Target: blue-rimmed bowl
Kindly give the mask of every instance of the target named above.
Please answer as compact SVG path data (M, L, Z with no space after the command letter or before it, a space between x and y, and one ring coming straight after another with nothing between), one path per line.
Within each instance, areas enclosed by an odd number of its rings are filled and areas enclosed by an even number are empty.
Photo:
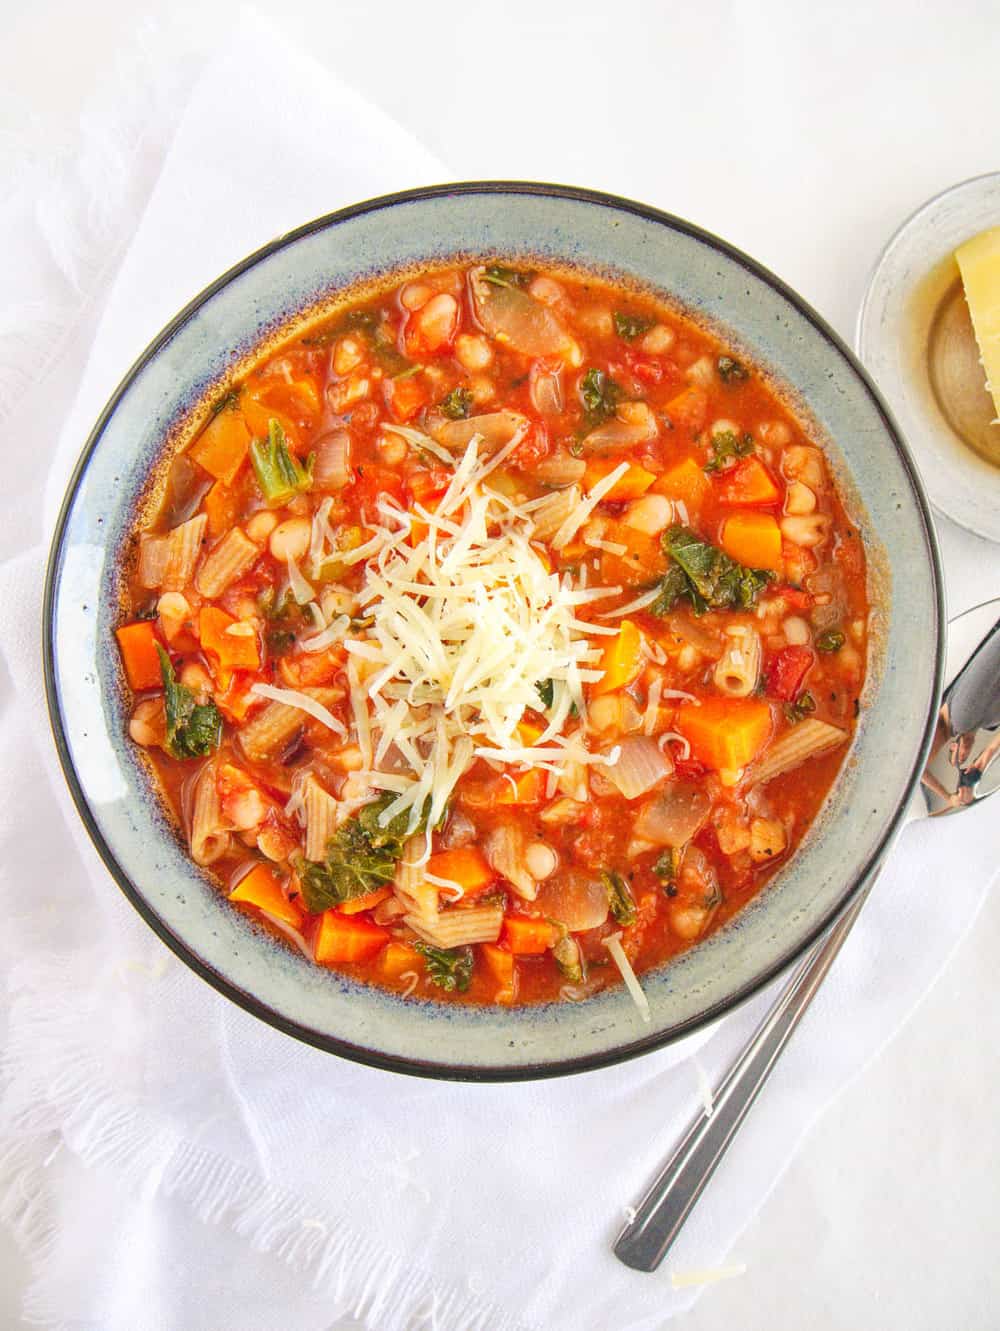
M724 242L677 218L639 204L589 191L547 185L489 182L424 189L373 200L312 222L268 245L223 275L182 310L132 367L95 426L73 476L54 538L45 598L45 675L52 724L64 771L80 815L113 877L145 920L192 969L235 1002L291 1035L358 1061L422 1075L486 1080L537 1077L590 1069L647 1052L704 1026L753 993L801 954L874 871L892 838L921 770L935 715L942 656L943 601L933 532L919 481L898 430L862 367L822 319L775 276ZM712 329L769 373L778 392L826 448L843 494L867 544L876 629L860 729L827 804L794 858L736 919L668 965L643 977L653 1020L644 1026L624 988L585 1001L510 1009L405 1001L313 965L254 926L193 863L152 786L143 757L127 739L128 708L113 638L120 601L120 560L165 448L183 443L185 423L255 347L353 286L419 266L472 255L529 255L542 263L588 267L611 280L648 288ZM906 570L900 593L893 595L892 569Z

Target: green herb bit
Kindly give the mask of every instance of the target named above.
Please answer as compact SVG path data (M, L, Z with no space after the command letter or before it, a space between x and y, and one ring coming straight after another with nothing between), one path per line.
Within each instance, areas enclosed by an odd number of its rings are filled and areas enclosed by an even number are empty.
M423 942L413 943L414 949L426 958L428 978L437 986L447 992L465 993L470 985L473 969L473 949L468 945L453 949L438 948Z
M490 264L484 269L483 279L495 286L508 287L521 287L526 286L530 278L530 274L498 264Z
M168 655L164 649L157 644L165 701L167 751L175 758L184 760L206 756L218 748L221 739L222 718L214 703L196 703L194 692L178 682Z
M251 460L258 484L268 504L281 505L297 493L308 490L312 483L312 469L313 459L311 454L304 465L289 452L282 426L274 417L269 422L267 440L253 440L250 446Z
M551 678L545 680L536 682L535 687L544 708L548 709L552 707L554 700L554 682Z
M738 458L746 456L754 451L754 442L752 436L748 433L738 437L733 431L724 431L712 437L713 458L702 468L707 474L719 471Z
M653 867L653 872L661 881L665 885L675 883L679 871L681 855L680 848L672 847L664 850L658 858Z
M451 420L466 419L469 415L473 402L472 395L466 387L458 386L450 391L439 405L439 409Z
M659 595L650 607L651 612L661 616L669 612L679 599L686 598L697 616L709 609L717 610L737 608L746 610L753 607L761 590L770 582L774 575L768 571L749 568L739 564L718 548L699 539L687 527L676 525L669 528L661 538L663 548L673 562L661 583Z
M634 923L637 917L637 907L630 888L622 875L614 871L604 871L600 875L608 894L609 908L611 915L618 924L628 926Z
M584 430L588 432L613 415L623 395L621 387L603 371L592 367L583 376L580 383L580 396L585 407Z
M287 629L273 628L266 633L266 643L269 656L273 658L284 656L293 648L297 640L296 635L293 631Z
M817 636L815 640L815 645L818 651L825 653L835 653L840 651L845 644L845 634L839 630L829 630Z
M213 419L222 412L228 410L235 410L238 406L243 387L239 385L230 390L218 399L212 406L209 419Z
M571 983L580 983L583 978L583 963L582 954L578 943L563 925L561 936L551 950L552 957L564 978Z
M717 361L717 372L724 383L731 384L745 382L749 377L749 372L741 362L727 355L721 355Z
M794 725L816 710L816 702L810 692L804 692L799 699L785 704L784 713L788 721Z
M649 329L652 325L652 321L632 314L616 311L613 316L615 330L619 337L626 341L630 342Z

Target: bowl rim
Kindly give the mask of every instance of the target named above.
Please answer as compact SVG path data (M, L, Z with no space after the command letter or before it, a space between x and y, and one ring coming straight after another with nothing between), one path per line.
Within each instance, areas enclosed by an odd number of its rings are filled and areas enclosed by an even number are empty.
M179 959L218 992L260 1020L310 1046L377 1069L438 1080L495 1083L545 1079L609 1067L665 1047L714 1022L748 1001L807 953L877 871L902 824L925 763L936 721L944 668L946 619L943 578L937 539L924 486L901 431L883 397L853 350L809 303L773 272L732 244L694 223L640 201L583 187L535 181L473 180L419 187L376 196L321 215L270 240L227 269L185 304L129 366L93 426L70 475L49 546L42 609L43 679L50 725L62 773L86 832L113 880L144 921ZM158 916L116 857L98 825L77 774L63 720L56 674L55 613L65 532L82 480L111 418L138 375L201 307L239 276L300 239L361 216L413 202L476 194L539 196L596 205L633 215L696 239L747 270L787 301L845 361L873 404L897 452L914 496L933 580L936 639L932 706L926 719L919 748L895 808L869 858L838 900L800 941L736 991L680 1025L601 1052L510 1067L443 1063L380 1052L302 1025L220 974Z

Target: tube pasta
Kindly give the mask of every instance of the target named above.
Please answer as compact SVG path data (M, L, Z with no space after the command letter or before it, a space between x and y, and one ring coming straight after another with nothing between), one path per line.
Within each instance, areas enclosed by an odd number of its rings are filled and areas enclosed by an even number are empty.
M308 714L301 709L282 702L272 702L259 713L244 724L239 732L240 745L250 761L266 761L276 756L309 721ZM338 689L313 688L300 690L325 706L342 697Z
M761 660L761 644L759 635L754 628L740 625L727 629L726 644L715 668L714 682L721 691L733 697L746 697L752 694L756 688L759 680Z
M464 908L443 911L432 919L413 913L404 916L404 922L426 942L439 947L448 948L479 942L495 942L499 937L503 919L503 909L500 903Z
M757 784L761 784L797 767L810 758L836 747L848 738L847 731L818 720L804 720L775 742L766 753L757 770L754 779Z
M190 851L195 862L202 866L208 866L220 859L228 850L230 843L230 834L223 824L214 763L206 763L198 777L195 788L190 835Z
M437 919L439 910L439 894L437 886L427 881L425 877L423 861L428 850L425 833L418 833L408 839L404 846L402 855L398 863L393 886L396 896L408 913L406 918L416 918L430 926Z
M240 528L233 528L207 556L196 580L198 592L207 597L216 597L255 562L261 553L259 549Z
M202 512L164 535L146 536L140 544L139 580L143 586L150 589L161 588L167 591L179 591L190 583L202 547L207 519Z
M311 773L305 782L303 793L306 821L305 855L308 860L319 861L324 858L328 841L333 835L337 825L338 805L336 800L319 782Z

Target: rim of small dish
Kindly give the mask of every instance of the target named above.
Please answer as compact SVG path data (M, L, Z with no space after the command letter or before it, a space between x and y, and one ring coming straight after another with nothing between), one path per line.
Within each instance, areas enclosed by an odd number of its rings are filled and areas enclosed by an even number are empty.
M878 868L901 823L922 771L936 719L936 705L929 709L914 762L872 852L853 880L845 883L836 903L778 957L736 990L668 1029L594 1053L514 1065L440 1063L366 1047L292 1020L221 974L159 916L117 858L98 825L74 763L61 709L55 658L55 613L66 528L81 484L106 427L132 383L178 331L219 291L278 251L305 237L358 217L418 201L465 195L532 195L592 204L630 214L697 239L758 278L790 304L844 360L870 399L896 449L915 501L933 582L935 648L932 699L939 699L945 654L943 582L935 533L920 475L889 408L855 354L825 320L783 280L735 246L687 220L640 202L587 188L539 182L488 180L427 186L380 196L325 214L271 240L228 269L191 299L148 345L124 375L92 429L72 473L55 526L48 559L43 602L43 669L47 706L58 757L73 801L92 843L118 887L152 930L187 966L220 993L265 1023L311 1046L378 1069L441 1080L483 1082L513 1082L568 1075L611 1066L667 1046L714 1022L758 993L808 951Z

